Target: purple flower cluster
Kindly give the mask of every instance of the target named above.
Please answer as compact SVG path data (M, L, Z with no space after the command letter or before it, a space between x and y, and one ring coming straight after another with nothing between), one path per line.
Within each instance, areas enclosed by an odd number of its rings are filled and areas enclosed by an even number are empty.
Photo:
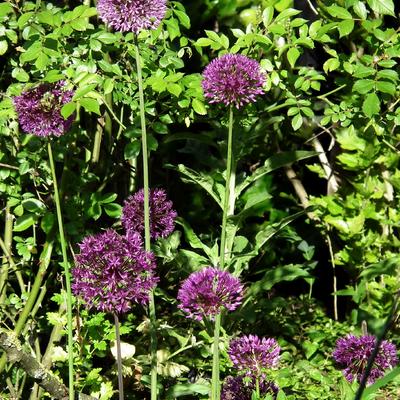
M278 363L279 359L280 348L276 340L272 338L260 338L255 335L245 335L231 341L228 352L230 358L234 366L239 370L244 370L247 375L260 377L264 369L276 367Z
M70 129L75 116L64 119L61 114L61 107L72 100L74 92L69 90L65 90L65 81L60 81L56 83L43 83L38 86L32 88L25 91L19 96L14 97L13 102L19 118L19 122L24 132L43 137L52 136L50 135L60 136Z
M226 271L211 267L206 267L199 271L192 273L182 284L177 297L180 302L179 308L186 313L188 318L192 318L200 321L205 316L213 317L221 312L223 307L232 312L241 304L243 293L243 286L238 279Z
M376 337L371 335L366 335L358 337L350 334L345 337L338 340L336 344L336 348L333 353L333 357L338 364L343 368L343 373L346 379L350 382L356 380L360 382L364 373L368 360L372 353L376 343ZM367 384L371 384L384 375L386 370L395 367L398 362L397 352L394 344L384 340L381 345L376 358L375 358L371 372L367 380Z
M235 105L238 109L245 104L256 101L256 96L264 93L262 87L265 81L265 75L261 70L260 64L257 61L240 54L226 54L210 62L203 72L203 78L202 85L205 97L208 98L210 103L221 103L228 106Z
M111 228L104 232L96 235L86 237L79 246L81 251L76 257L76 264L72 271L74 281L72 287L74 294L81 297L88 305L102 311L122 313L129 311L133 303L147 304L150 292L154 287L158 280L154 274L155 264L153 254L144 251L141 236L137 233L130 233L125 236L120 235Z
M167 197L165 191L161 189L154 189L149 191L150 224L150 233L152 238L155 239L162 237L164 238L168 236L173 232L177 215L176 211L172 207L172 202L167 200ZM121 220L122 224L127 232L135 232L144 233L144 193L143 189L126 199L124 205Z
M252 400L252 394L255 389L255 381L253 378L250 382L246 382L246 378L242 376L233 377L231 376L226 377L221 390L221 400ZM279 389L277 385L271 381L267 381L261 380L259 386L260 384L260 395L265 396L268 394L272 395L274 400L276 399Z
M133 32L136 34L145 29L156 29L159 25L164 17L167 9L166 0L99 0L97 3L97 8L100 18L109 26L118 31L125 32Z

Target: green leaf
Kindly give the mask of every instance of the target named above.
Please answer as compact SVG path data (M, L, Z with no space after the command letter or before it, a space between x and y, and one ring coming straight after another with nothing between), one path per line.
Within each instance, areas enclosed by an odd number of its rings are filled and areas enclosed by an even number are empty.
M166 400L173 400L177 397L188 396L195 394L207 395L209 393L210 387L209 385L195 383L193 384L177 384L171 387L166 394Z
M373 92L374 93L369 93L366 97L363 103L362 109L365 115L370 118L380 112L380 101L377 95Z
M14 225L14 230L15 232L19 232L23 231L27 229L34 224L37 220L37 216L33 214L25 214L20 217L17 218Z
M326 9L328 12L328 13L334 17L341 19L352 19L352 16L350 12L346 9L337 5L332 5L328 7L326 7Z
M272 156L265 161L263 166L256 169L252 175L248 177L240 184L235 188L237 198L247 187L258 179L267 174L286 165L305 159L318 155L318 153L313 151L302 151L294 151L282 152Z
M376 85L376 89L381 92L384 93L391 94L389 95L394 95L396 91L396 87L393 83L385 81L378 81Z
M50 61L49 57L45 54L46 53L41 52L38 57L35 63L36 68L41 71L44 70L45 70Z
M90 98L81 98L79 101L80 104L86 111L96 113L94 114L101 115L100 112L99 104L97 100Z
M8 42L5 40L1 40L0 43L0 55L1 55L5 54L8 48Z
M355 91L361 94L365 94L369 92L373 89L375 85L375 81L371 79L365 79L356 81L353 87L353 91Z
M61 109L61 115L62 115L64 119L66 119L74 113L76 109L76 103L74 102L68 102L70 103L66 103Z
M180 22L185 28L189 29L190 27L190 19L186 13L182 11L176 10L174 10L174 13L178 18Z
M37 213L46 210L46 207L44 203L38 199L33 198L29 198L22 201L22 203L21 203L25 210L30 211L28 212Z
M141 141L139 140L135 140L130 143L127 144L124 149L124 156L125 160L127 160L135 158L140 154L141 148Z
M339 36L342 37L346 36L352 32L354 28L354 21L352 20L347 20L340 22L338 25Z
M300 55L300 51L295 47L291 47L287 53L287 58L292 68L294 68L296 62Z
M4 2L0 3L0 17L3 17L13 12L13 8L11 4L8 2Z
M43 217L40 225L42 230L47 234L50 232L54 225L55 221L55 217L53 213L49 212L47 212Z
M168 165L167 166L180 172L185 178L182 178L183 181L186 182L194 183L200 186L207 191L210 195L217 203L222 209L222 202L219 196L215 190L216 184L211 176L193 170L187 167L182 164L178 164L178 166Z
M103 206L103 208L107 215L113 218L120 218L120 217L122 213L122 206L116 203L108 203Z
M367 400L367 398L371 395L375 393L382 387L393 381L399 374L400 376L400 366L398 366L391 371L389 372L383 377L378 380L373 384L365 389L363 395L362 400Z
M168 83L167 86L168 93L169 92L177 97L181 94L182 90L182 88L179 84L175 83Z
M192 104L193 110L198 114L202 115L206 115L207 113L207 111L204 105L204 103L197 99L193 99Z
M14 68L12 71L12 77L16 79L21 82L28 82L29 80L29 75L21 68Z
M360 0L356 2L353 7L354 11L357 15L360 18L364 20L367 19L368 14L367 11L364 1L363 1Z
M291 122L292 127L295 131L299 129L302 125L303 121L303 118L301 114L300 113L296 115L295 115Z
M370 6L373 11L379 14L395 16L394 11L394 4L392 0L367 0L368 5Z
M267 271L264 275L262 279L250 286L249 291L250 294L254 294L258 293L263 290L266 291L270 290L275 284L286 281L291 281L295 280L299 278L310 278L313 276L308 272L306 271L302 265L286 265L279 267L273 268Z

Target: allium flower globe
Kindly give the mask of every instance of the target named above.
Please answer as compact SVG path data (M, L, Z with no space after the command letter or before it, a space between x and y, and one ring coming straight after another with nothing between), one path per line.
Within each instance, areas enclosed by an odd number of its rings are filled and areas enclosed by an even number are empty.
M69 90L65 90L65 81L60 81L56 83L43 83L38 86L29 89L25 91L19 96L14 97L13 101L19 120L20 125L24 132L43 137L54 135L55 136L60 136L70 129L75 116L64 119L60 112L63 105L71 101L74 93Z
M243 286L238 279L226 271L211 267L206 267L199 271L192 273L183 283L178 293L177 297L180 302L178 307L187 314L187 318L192 318L200 321L205 316L213 317L221 312L223 308L233 312L241 303L243 295Z
M248 375L262 376L262 371L271 368L276 367L279 361L280 348L276 340L272 338L260 338L255 335L245 335L231 341L229 346L228 353L233 365L239 370L243 370Z
M81 251L76 257L75 266L72 270L73 281L72 288L75 295L79 296L85 301L89 308L93 307L98 310L114 313L124 313L130 310L134 303L146 304L149 299L149 294L159 279L154 275L155 263L152 253L144 252L141 236L137 233L132 233L125 236L120 235L110 228L104 232L96 235L86 237L79 246Z
M243 376L232 377L232 376L226 377L222 386L221 393L221 400L252 400L252 394L255 389L255 385L254 378L251 382L246 382ZM273 399L276 399L279 389L277 385L271 381L267 381L261 380L259 385L260 387L260 395L265 396L269 393Z
M260 64L257 61L240 54L226 54L212 61L204 70L202 84L204 95L211 103L220 103L228 106L233 105L238 109L245 104L255 102L257 96L264 93L262 87L265 81L265 75L261 70Z
M350 334L345 337L338 340L336 344L336 348L333 353L333 358L343 369L343 373L345 377L349 382L353 382L354 380L361 381L370 356L371 356L376 343L376 337L372 335L366 335L358 337ZM368 385L372 384L379 378L384 376L386 370L395 367L398 363L397 351L395 345L388 341L384 340L381 345L373 364L371 372L367 380Z
M153 239L156 239L162 237L164 238L168 236L173 232L177 215L176 211L172 207L172 202L167 200L167 197L165 191L161 189L155 189L149 191L150 224L150 234ZM122 224L127 232L135 232L144 233L144 191L142 189L125 200L121 220Z
M159 25L164 17L167 9L167 0L98 0L97 4L97 8L99 16L109 27L111 27L117 31L138 33L142 30L151 29L156 29Z

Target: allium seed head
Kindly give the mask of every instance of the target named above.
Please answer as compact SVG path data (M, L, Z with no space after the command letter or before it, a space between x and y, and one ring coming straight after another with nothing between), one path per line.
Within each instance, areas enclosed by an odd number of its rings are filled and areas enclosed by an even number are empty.
M97 5L99 16L109 27L111 27L117 31L138 33L142 30L151 29L156 29L159 25L164 17L167 9L167 0L98 0Z
M376 343L376 337L372 335L366 335L358 337L350 334L345 337L338 339L333 355L334 360L343 368L343 373L346 379L350 382L356 380L360 382L362 378L369 359L372 353ZM377 355L374 361L371 372L367 380L367 385L371 384L384 375L386 370L390 369L396 366L398 362L397 351L395 345L385 340L381 344Z
M154 189L149 191L150 223L150 234L153 239L164 238L168 236L173 232L177 215L176 211L172 209L172 202L168 200L165 191L161 189ZM121 220L122 224L127 232L135 232L144 233L144 191L142 189L125 200Z
M245 335L231 341L229 347L228 353L232 362L237 369L242 370L248 375L262 376L262 371L271 368L276 367L279 361L280 348L276 340L272 338L260 338L255 335Z
M241 303L243 295L243 286L238 279L226 271L211 267L206 267L199 271L192 273L182 284L177 297L180 302L179 308L186 313L188 318L192 318L197 320L201 320L206 316L213 317L221 312L223 308L233 312Z
M252 394L255 389L255 380L252 378L248 383L246 378L242 376L233 377L231 376L226 377L222 386L221 393L221 400L252 400ZM279 389L277 385L274 382L261 379L259 384L260 386L260 395L265 396L268 394L272 395L274 400L276 399Z
M14 97L13 101L19 120L20 125L24 132L43 137L54 135L60 136L69 130L74 119L73 115L65 120L61 114L61 109L63 105L71 101L74 92L69 90L65 90L65 81L60 81L56 83L43 83L38 86L29 89L25 91L19 96Z
M205 97L208 98L210 103L221 103L227 106L233 105L238 109L245 104L256 101L256 96L264 93L262 87L265 81L265 75L261 70L260 64L255 60L240 54L226 54L210 62L203 72L203 78L202 85Z
M86 237L79 246L81 251L76 257L75 266L72 270L73 281L72 288L74 294L81 297L87 305L101 311L124 313L130 310L134 303L146 304L149 298L149 294L159 279L154 275L155 265L154 257L152 253L144 251L141 236L137 233L132 233L122 236L110 228L104 232L96 235Z

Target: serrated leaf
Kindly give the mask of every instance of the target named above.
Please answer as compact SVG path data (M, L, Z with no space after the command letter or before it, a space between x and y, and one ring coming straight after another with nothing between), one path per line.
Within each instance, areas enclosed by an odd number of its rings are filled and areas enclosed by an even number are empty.
M368 5L370 6L373 11L379 14L395 16L394 11L394 4L392 0L367 0Z
M369 93L366 97L363 103L362 109L364 113L367 117L371 117L379 113L380 109L380 101L377 95L373 92L374 93Z
M346 9L337 5L332 5L328 7L326 7L326 9L328 12L328 13L334 17L341 19L352 19L352 16L350 12Z

